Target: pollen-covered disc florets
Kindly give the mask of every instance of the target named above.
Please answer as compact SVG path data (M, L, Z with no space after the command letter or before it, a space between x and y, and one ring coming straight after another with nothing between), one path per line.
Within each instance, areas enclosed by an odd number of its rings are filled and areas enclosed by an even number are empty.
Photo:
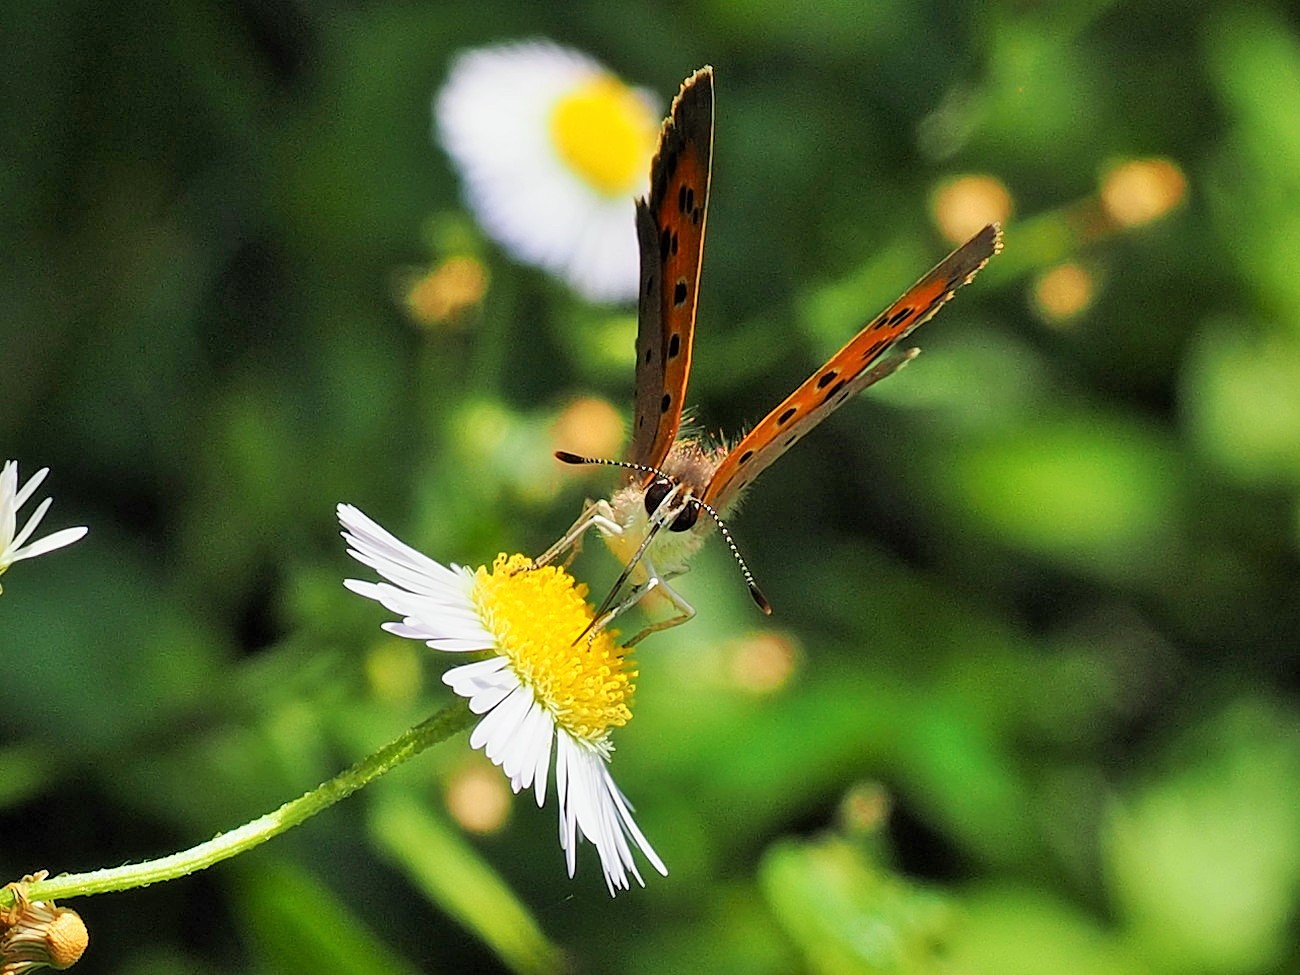
M484 567L476 571L475 599L488 629L497 636L498 646L520 678L555 717L558 724L575 737L592 743L602 742L612 728L622 726L631 719L630 704L637 672L630 670L610 631L602 630L589 639L582 635L592 619L584 585L578 585L564 570L551 566L532 570L530 560L520 554L509 558L503 554L497 558L490 572Z

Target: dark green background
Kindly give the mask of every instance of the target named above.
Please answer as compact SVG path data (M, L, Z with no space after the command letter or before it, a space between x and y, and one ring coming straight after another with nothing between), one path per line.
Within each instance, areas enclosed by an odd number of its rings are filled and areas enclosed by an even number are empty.
M366 676L401 652L377 630L384 612L342 590L354 568L335 532L333 505L348 499L438 559L471 563L546 546L609 476L559 485L547 425L579 393L631 401L628 312L591 307L476 237L447 160L429 138L429 100L461 48L540 35L582 48L667 99L695 66L717 67L715 188L691 398L707 427L735 431L763 414L860 324L948 249L931 225L929 196L945 177L972 171L997 176L1016 198L1004 254L921 334L921 360L830 420L763 478L731 525L777 614L756 614L722 545L713 542L681 585L700 617L643 645L636 720L618 734L614 773L672 874L610 902L589 846L571 883L564 876L553 811L520 797L503 832L476 839L447 824L443 783L471 759L461 738L255 853L160 888L74 901L93 937L79 971L133 973L539 971L627 972L1276 973L1295 971L1300 865L1300 734L1296 706L1300 571L1300 31L1282 3L799 4L762 0L685 4L55 3L5 5L0 186L0 455L51 471L49 528L89 524L85 542L7 572L0 604L0 860L5 878L114 865L183 849L298 795L444 704L440 662L422 654L423 688L396 702ZM1114 161L1172 158L1188 178L1187 203L1150 226L1097 237L1074 220ZM396 281L443 255L451 239L478 249L493 278L481 315L461 330L421 330L403 314ZM780 691L754 695L728 678L741 641L773 630L796 644L798 670ZM1080 318L1050 324L1032 310L1036 276L1066 258L1094 273L1098 295ZM842 799L887 793L888 824L865 832L844 826ZM594 547L576 568L599 587L612 568Z

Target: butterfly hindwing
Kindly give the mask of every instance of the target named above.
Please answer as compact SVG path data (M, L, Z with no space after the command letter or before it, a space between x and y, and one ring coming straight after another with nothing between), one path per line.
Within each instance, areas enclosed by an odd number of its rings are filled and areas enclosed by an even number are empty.
M912 331L930 318L1001 249L1001 231L996 224L987 226L943 260L879 316L871 321L823 366L755 426L727 455L708 484L703 500L724 511L754 478L794 443L852 396L896 370L915 355L916 350L887 359L881 358Z
M661 467L679 431L692 353L710 177L713 122L713 70L707 66L694 73L683 85L663 126L652 167L649 199L636 201L636 225L641 259L634 424L629 461L652 467Z

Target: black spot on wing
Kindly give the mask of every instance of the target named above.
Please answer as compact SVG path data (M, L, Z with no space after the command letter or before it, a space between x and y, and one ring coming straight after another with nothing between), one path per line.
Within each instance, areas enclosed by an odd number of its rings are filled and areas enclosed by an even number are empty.
M823 405L833 399L846 385L846 381L841 379L827 391L822 401Z
M798 411L797 407L788 407L778 418L777 421L778 426L783 425L793 418Z
M820 376L817 382L817 388L821 389L825 387L836 379L838 374L836 370L831 370Z
M685 278L678 280L674 288L674 292L673 297L674 307L680 307L685 304L688 293L688 288Z
M676 358L680 351L680 333L674 332L670 338L667 355L670 360Z
M661 414L668 412L672 402L671 394L665 393L662 398L660 406Z
M901 324L910 318L915 310L909 306L901 309L888 320L888 324L892 327Z
M658 171L661 175L662 183L654 188L656 196L661 197L666 189L668 183L676 173L680 157L678 144L670 143L665 143L661 150L660 160L662 164Z
M861 357L862 361L868 362L876 358L879 353L893 344L896 339L888 338L883 338L875 341L864 350Z
M661 262L667 262L670 257L677 255L680 243L678 233L670 228L664 228L660 236L660 252Z
M751 450L746 450L738 459L737 463L740 465L747 463L752 457L755 451Z
M927 318L946 302L953 297L954 292L949 290L939 296L924 307L921 311L921 317Z

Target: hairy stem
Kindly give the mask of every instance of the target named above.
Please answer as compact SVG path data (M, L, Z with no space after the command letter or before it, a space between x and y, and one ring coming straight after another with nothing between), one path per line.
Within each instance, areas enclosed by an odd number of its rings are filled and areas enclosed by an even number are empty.
M272 812L192 848L146 862L57 877L27 885L27 896L32 900L52 900L125 890L185 876L248 850L309 819L430 746L444 740L468 726L474 717L464 702L458 701L422 722L334 778ZM0 908L14 903L11 889L0 890Z

